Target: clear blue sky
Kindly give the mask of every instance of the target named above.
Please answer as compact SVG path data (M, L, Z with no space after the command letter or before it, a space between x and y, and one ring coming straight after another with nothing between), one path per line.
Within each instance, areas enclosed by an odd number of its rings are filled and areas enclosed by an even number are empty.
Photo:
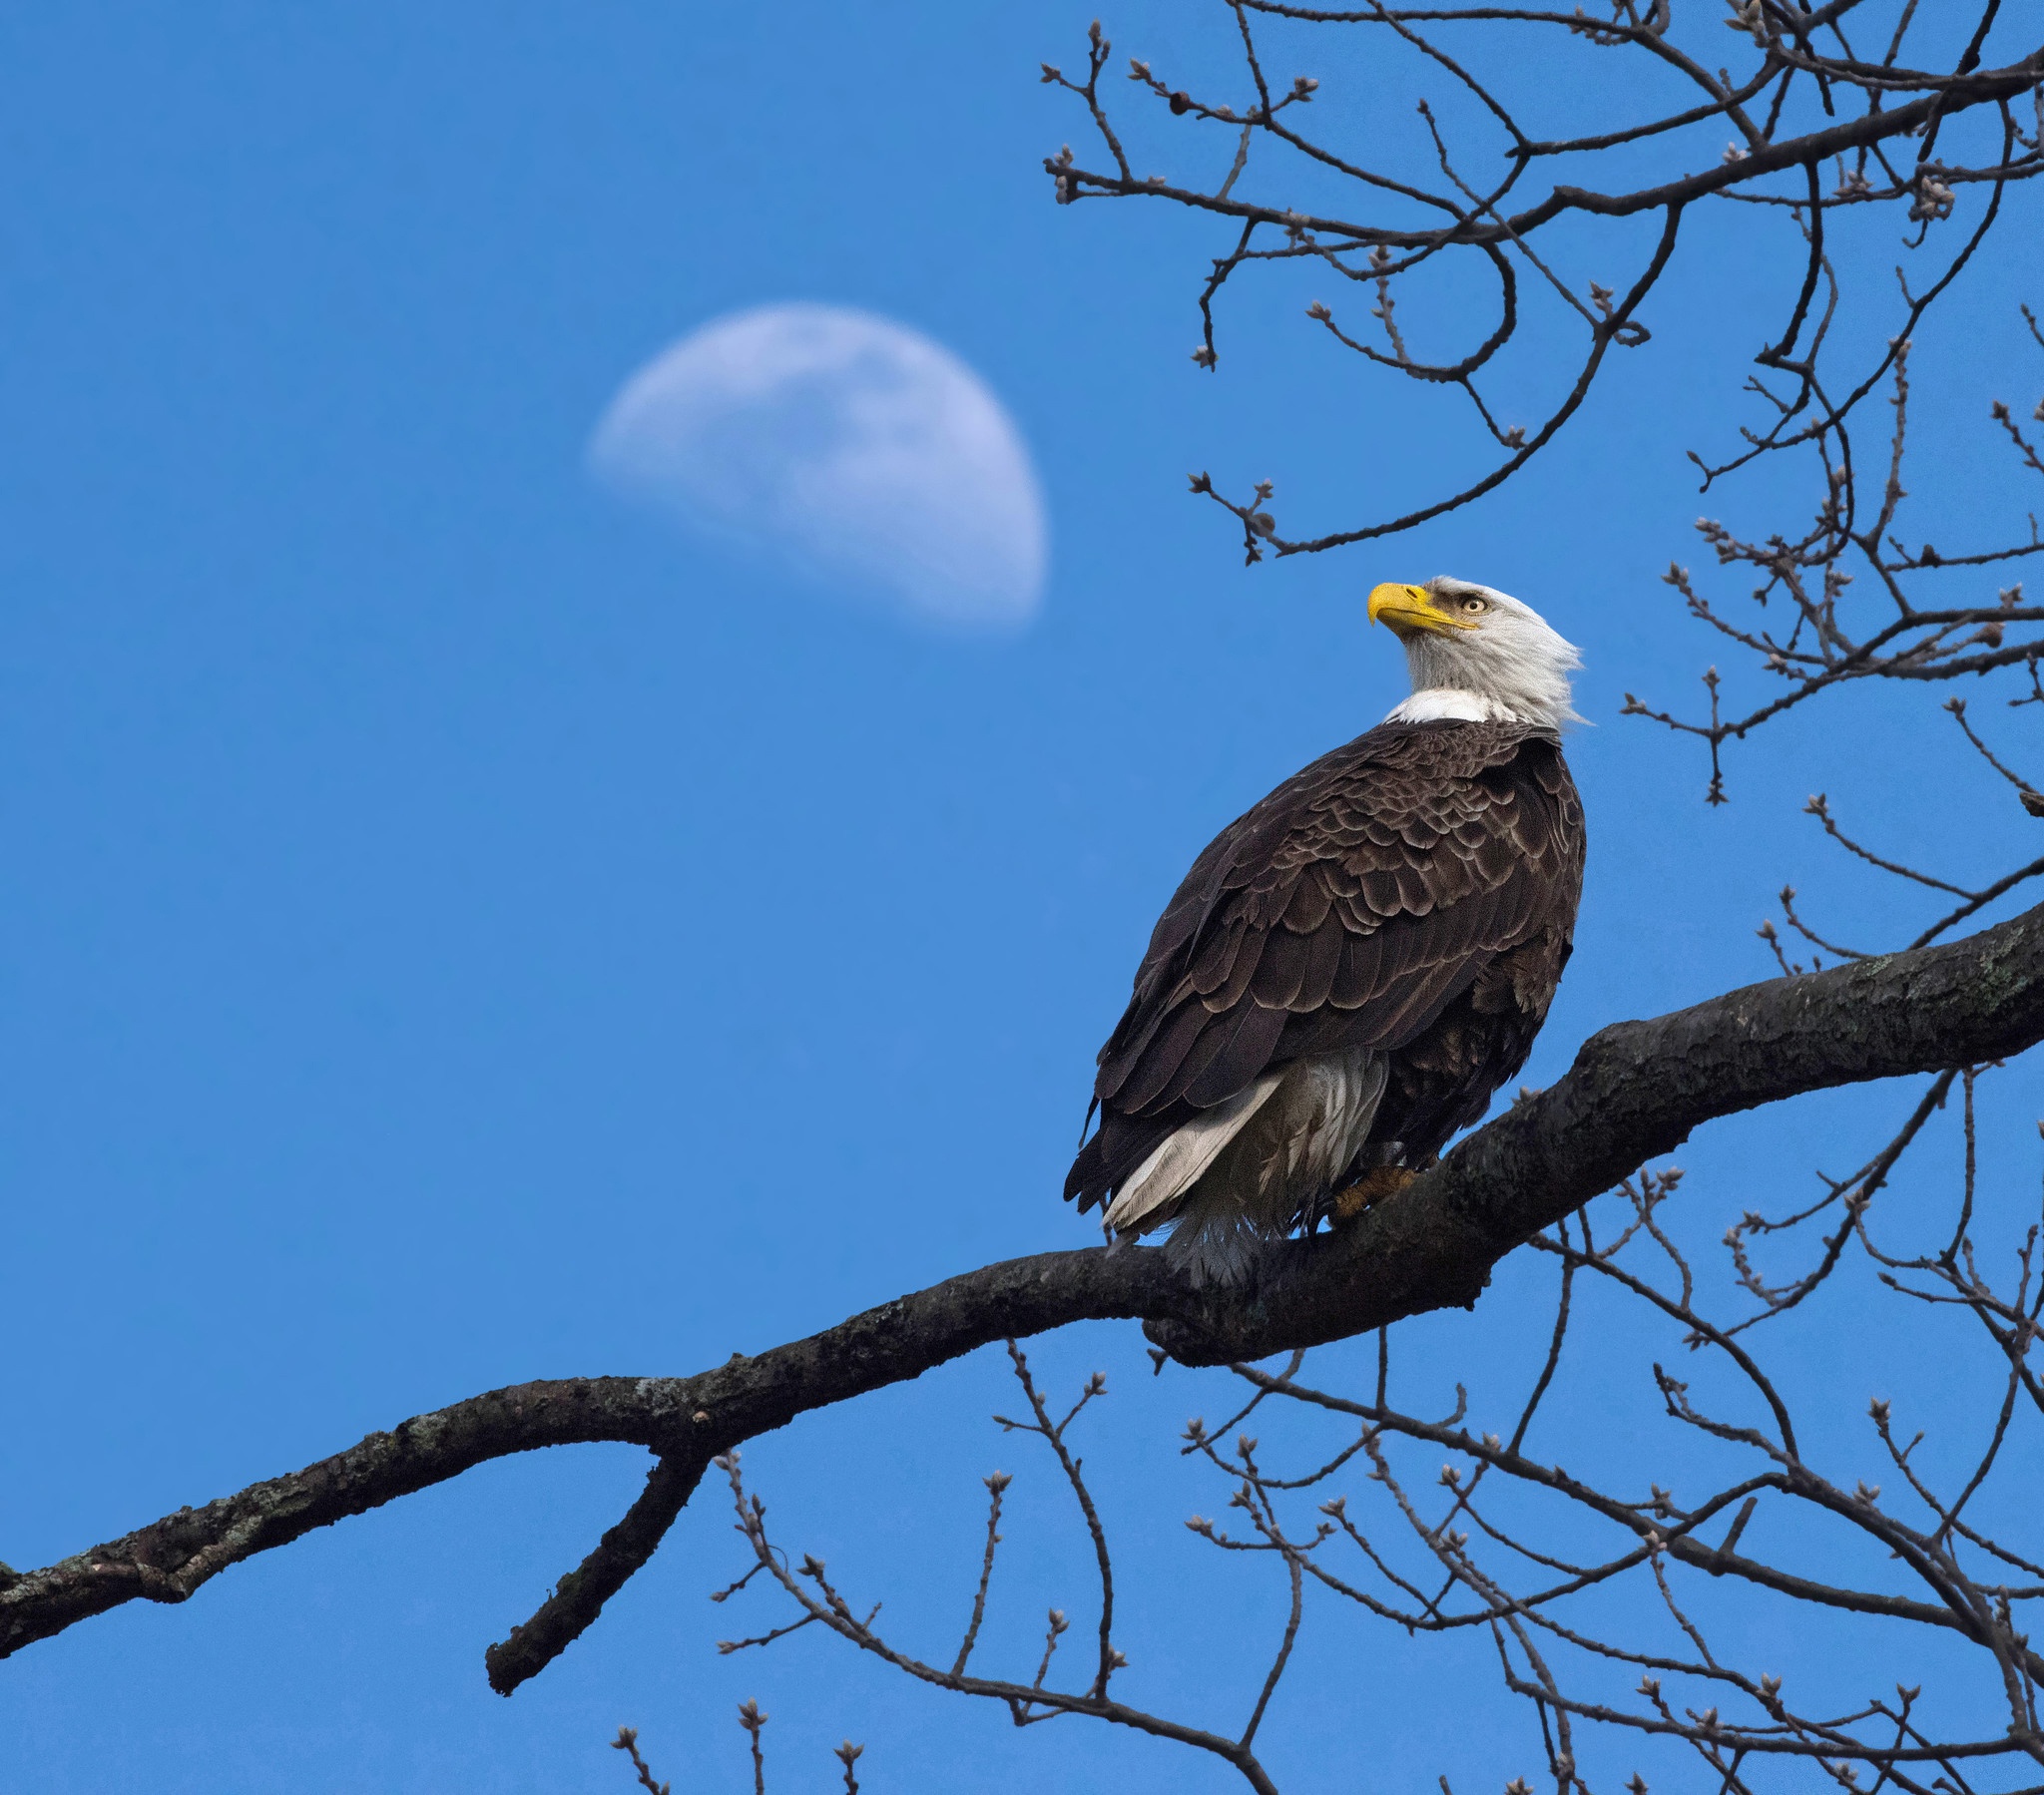
M1370 583L1453 571L1525 596L1587 651L1575 762L1594 831L1580 951L1528 1078L1544 1083L1592 1029L1765 975L1753 929L1786 879L1822 896L1841 931L1892 939L1905 915L1825 856L1797 806L1811 788L1966 877L2012 861L2009 822L1939 788L1964 761L1876 693L1734 754L1735 805L1707 812L1700 755L1616 711L1626 688L1685 704L1713 654L1657 579L1672 556L1699 562L1685 446L1730 436L1712 356L1752 350L1773 320L1758 272L1700 245L1647 314L1656 331L1534 472L1480 509L1396 542L1246 573L1220 516L1183 495L1187 471L1278 479L1287 528L1388 512L1465 466L1459 417L1327 356L1289 287L1243 295L1213 376L1189 362L1208 230L1156 211L1052 207L1037 160L1081 127L1035 66L1081 59L1083 8L769 7L24 8L0 26L0 1560L33 1567L479 1390L536 1376L697 1370L988 1259L1093 1238L1056 1196L1092 1068L1158 906L1208 836L1289 770L1376 719L1402 693L1403 666L1360 609ZM631 1721L679 1789L740 1787L736 1700L761 1696L784 1788L823 1786L826 1742L861 1737L873 1790L1222 1788L1219 1770L1069 1722L1017 1735L1002 1714L919 1692L806 1635L774 1656L719 1660L711 1641L764 1619L702 1602L741 1563L713 1490L589 1636L509 1703L486 1691L480 1657L630 1502L644 1455L598 1448L501 1464L229 1572L178 1611L137 1603L0 1665L0 1788L57 1792L588 1791L626 1786L607 1737ZM1016 414L1048 491L1053 563L1042 620L1012 643L943 642L839 605L634 517L586 479L584 443L618 383L672 337L732 307L790 298L863 306L928 332L974 365ZM1018 1469L1016 1593L996 1643L1023 1653L1046 1600L1084 1598L1058 1491L983 1419L1011 1399L985 1355L749 1449L791 1545L824 1553L923 1644L954 1631L986 1469ZM1149 1603L1128 1648L1158 1701L1195 1710L1271 1607L1256 1579L1223 1580L1186 1616L1187 1513L1221 1500L1170 1452L1175 1426L1227 1401L1181 1371L1152 1384L1134 1327L1075 1332L1040 1349L1055 1380L1106 1368L1117 1392L1090 1451ZM1333 1740L1371 1739L1371 1785L1428 1788L1440 1767L1494 1786L1485 1738L1408 1724L1423 1669L1331 1622L1274 1759L1300 1792L1355 1783ZM2034 397L2007 286L1988 268L1920 369L1966 399L1913 482L1955 542L2003 492L1978 421L1990 396ZM1688 1159L1730 1212L1804 1172L1812 1126L1893 1109L1895 1092L1705 1136ZM1127 52L1218 64L1228 20L1149 0L1107 20ZM1411 1329L1430 1353L1545 1326L1533 1280L1513 1268L1480 1310Z

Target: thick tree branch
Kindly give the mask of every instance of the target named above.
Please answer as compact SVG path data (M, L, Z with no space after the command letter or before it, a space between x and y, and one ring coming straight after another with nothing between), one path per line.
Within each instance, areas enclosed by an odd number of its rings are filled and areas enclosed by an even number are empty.
M1590 1039L1563 1080L1477 1131L1405 1191L1338 1234L1292 1243L1273 1254L1249 1298L1194 1288L1170 1272L1160 1251L1135 1247L1048 1253L987 1266L867 1311L811 1337L692 1377L552 1379L495 1391L406 1422L308 1468L168 1518L36 1572L0 1572L0 1657L136 1597L181 1602L228 1566L505 1455L598 1440L643 1444L661 1457L641 1501L527 1625L490 1653L491 1682L506 1693L560 1652L659 1544L710 1457L815 1409L909 1378L990 1342L1090 1319L1143 1318L1157 1342L1189 1364L1217 1364L1348 1336L1424 1310L1474 1303L1496 1259L1713 1119L1813 1090L2009 1057L2044 1039L2044 906L1958 943L1855 962L1827 973L1769 981L1651 1021L1618 1024Z

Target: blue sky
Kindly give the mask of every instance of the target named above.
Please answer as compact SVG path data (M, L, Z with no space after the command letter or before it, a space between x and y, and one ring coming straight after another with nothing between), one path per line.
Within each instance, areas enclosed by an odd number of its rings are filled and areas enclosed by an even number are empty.
M1460 418L1330 357L1280 281L1230 306L1218 374L1190 364L1208 231L1158 210L1053 207L1037 160L1080 129L1035 65L1078 62L1088 15L1051 6L281 10L215 4L20 11L0 27L6 280L0 286L0 1139L7 1273L0 1313L0 1560L37 1565L478 1390L539 1375L696 1370L993 1257L1090 1240L1056 1195L1092 1068L1157 908L1208 836L1293 767L1373 721L1402 693L1403 664L1361 613L1370 584L1452 570L1527 597L1587 652L1575 763L1594 831L1579 953L1528 1077L1544 1083L1592 1029L1766 975L1752 929L1789 879L1849 932L1890 940L1914 913L1848 875L1796 811L1809 789L1962 877L2004 870L2015 825L1956 786L1962 756L1888 693L1856 696L1733 754L1734 805L1706 811L1699 754L1617 711L1625 689L1685 705L1714 654L1658 581L1671 556L1699 563L1686 445L1730 439L1717 357L1758 345L1776 286L1710 224L1648 315L1655 328L1536 470L1479 509L1393 542L1253 571L1184 475L1277 479L1284 523L1348 524L1428 494L1467 463ZM630 1502L643 1455L600 1448L506 1463L231 1571L179 1611L136 1603L0 1666L0 1786L51 1792L622 1788L608 1736L629 1721L679 1788L741 1786L733 1703L759 1694L787 1786L822 1786L825 1743L862 1737L871 1788L1221 1788L1217 1770L1068 1723L1016 1735L1001 1715L916 1692L805 1636L773 1657L718 1659L711 1641L747 1621L701 1601L740 1566L714 1491L572 1653L507 1704L485 1689L480 1656ZM1030 441L1049 504L1052 567L1040 622L1011 642L922 636L633 514L586 478L587 437L622 380L674 337L729 309L784 299L862 306L927 333L980 371ZM988 1354L750 1449L776 1516L918 1625L952 1631L988 1468L1034 1471L983 1419L1012 1399ZM1269 1590L1225 1578L1185 1617L1186 1514L1219 1501L1169 1451L1183 1417L1227 1402L1184 1372L1153 1383L1134 1328L1095 1328L1041 1346L1052 1379L1108 1369L1117 1395L1091 1451L1152 1606L1129 1650L1165 1702L1241 1686L1231 1642L1270 1619ZM1275 1756L1299 1790L1347 1786L1333 1741L1368 1734L1381 1787L1532 1769L1403 1719L1436 1665L1330 1621L1311 1674L1357 1702L1303 1702ZM2010 488L1981 426L1988 397L2032 397L2005 265L1988 264L1917 371L1956 401L1911 481L1942 542L1999 527ZM1804 1172L1812 1133L1901 1110L1893 1090L1706 1132L1686 1162L1728 1213ZM1038 1540L996 1643L1017 1653L1084 1569L1042 1475L1018 1484L1015 1537ZM1513 1350L1545 1300L1545 1271L1509 1267L1479 1312L1414 1325L1420 1360ZM1128 52L1218 67L1226 16L1146 3L1107 21ZM1725 498L1734 522L1800 515L1800 493ZM1388 72L1378 112L1402 132L1408 97ZM1859 1367L1812 1334L1811 1376ZM2035 1070L2010 1077L2012 1115L2034 1114ZM1936 1388L1920 1354L1892 1376Z

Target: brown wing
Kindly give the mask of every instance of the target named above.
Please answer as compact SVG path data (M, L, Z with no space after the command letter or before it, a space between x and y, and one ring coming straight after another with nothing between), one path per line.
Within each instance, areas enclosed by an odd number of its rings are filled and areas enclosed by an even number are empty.
M1305 768L1226 829L1199 858L1157 924L1127 1011L1101 1053L1095 1089L1104 1124L1075 1161L1066 1189L1086 1206L1104 1198L1176 1125L1243 1090L1268 1069L1298 1057L1359 1047L1390 1052L1410 1043L1500 955L1557 923L1566 939L1580 891L1584 841L1580 805L1554 737L1520 724L1383 724Z

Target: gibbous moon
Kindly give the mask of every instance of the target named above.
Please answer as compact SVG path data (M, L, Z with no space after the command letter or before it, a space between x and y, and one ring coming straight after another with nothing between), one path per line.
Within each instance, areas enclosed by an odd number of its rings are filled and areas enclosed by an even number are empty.
M926 336L871 313L817 304L786 302L715 319L671 345L634 374L615 397L590 442L590 468L604 484L693 528L744 545L831 590L863 598L912 621L956 631L1012 633L1029 623L1040 603L1047 562L1047 526L1041 490L1024 440L999 400L969 366Z

